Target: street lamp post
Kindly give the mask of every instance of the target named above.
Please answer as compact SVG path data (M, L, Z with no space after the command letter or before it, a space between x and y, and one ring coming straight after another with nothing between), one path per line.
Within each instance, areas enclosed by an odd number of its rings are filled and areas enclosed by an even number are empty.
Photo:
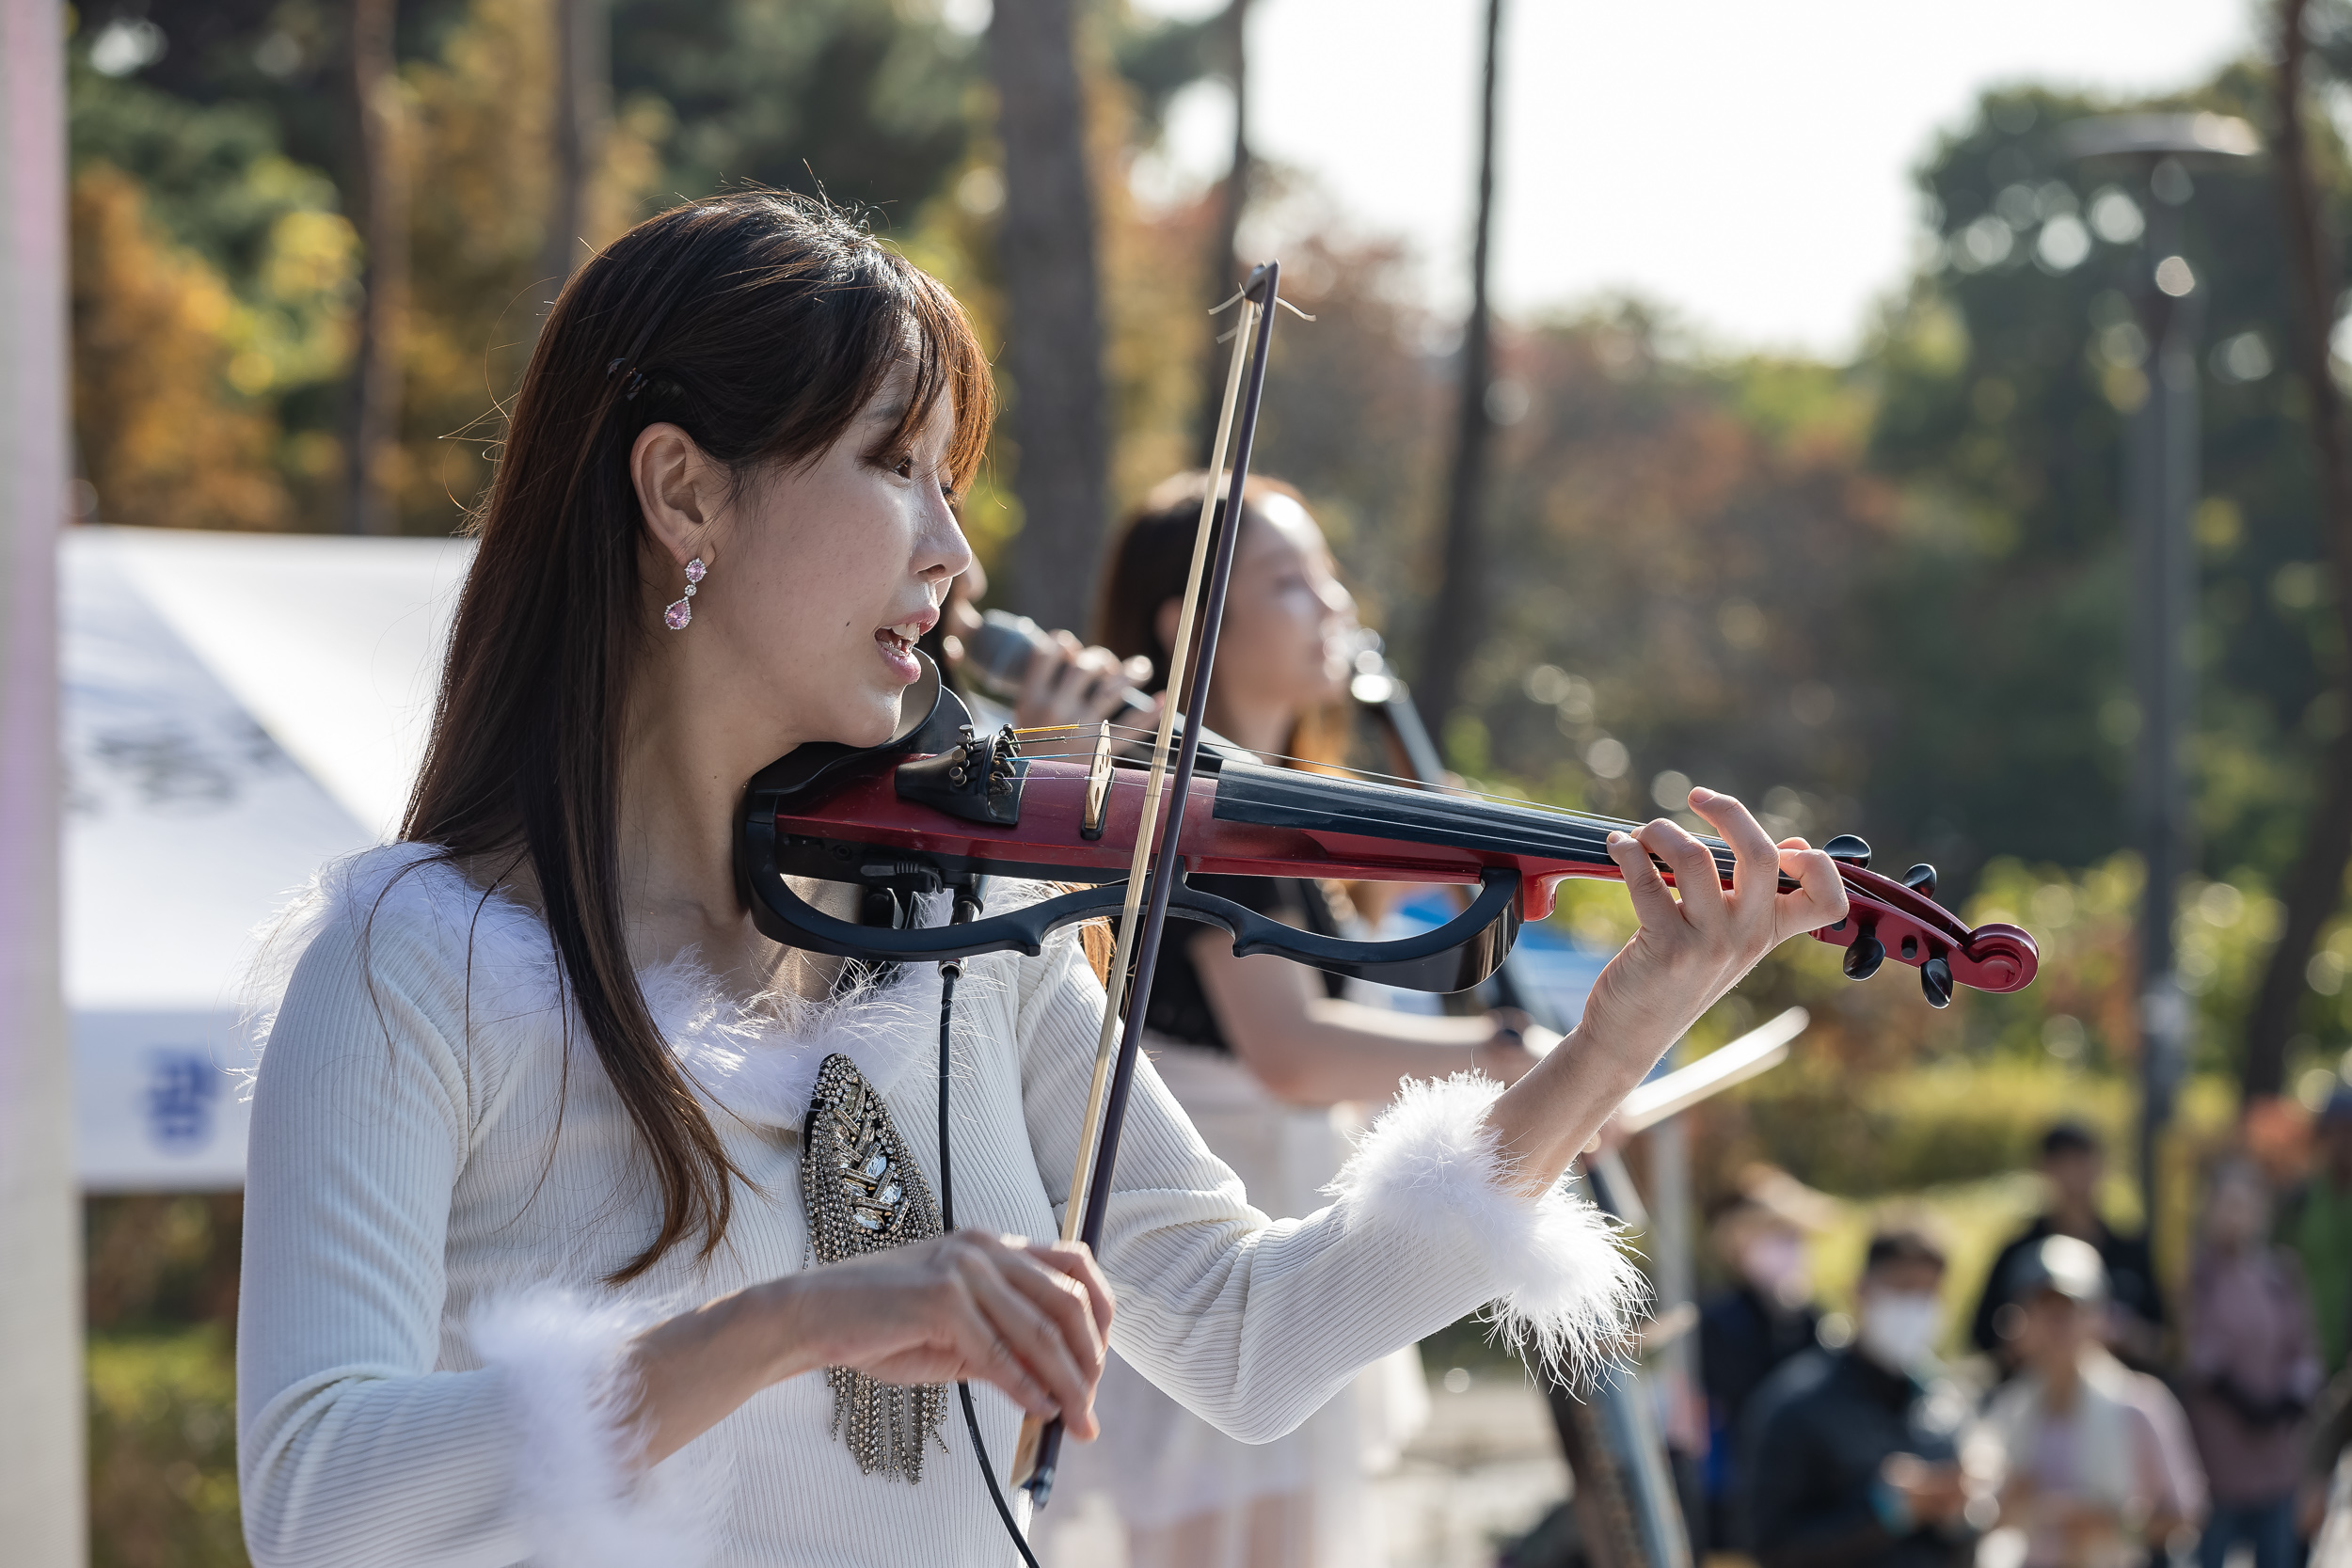
M2131 300L2147 346L2147 391L2131 418L2122 488L2131 549L2133 620L2130 661L2139 717L2132 816L2146 872L2139 922L2138 1015L2143 1088L2137 1171L2148 1231L2154 1234L2159 1208L2157 1144L2169 1120L2187 1058L2188 1007L2179 976L2173 932L2178 882L2192 863L2193 834L2182 746L2192 721L2193 674L2188 658L2197 587L2190 523L2201 484L2199 350L2208 293L2181 249L2182 213L2194 193L2190 166L2248 158L2260 150L2253 128L2241 119L2211 114L2122 114L2074 121L2058 131L2058 153L2071 161L2123 166L2148 218L2132 262Z

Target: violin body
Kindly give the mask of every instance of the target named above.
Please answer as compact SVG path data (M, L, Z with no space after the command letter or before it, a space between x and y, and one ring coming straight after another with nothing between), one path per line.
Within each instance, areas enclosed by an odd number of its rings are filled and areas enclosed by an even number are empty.
M757 926L772 939L818 951L904 961L932 961L987 951L1036 952L1056 927L1118 912L1141 821L1145 771L1107 741L1076 732L1051 755L1023 756L1012 736L974 736L961 703L929 673L908 699L926 717L882 747L804 746L754 778L738 823L738 881ZM1185 873L1467 884L1478 890L1454 921L1403 940L1370 942L1317 937L1179 881L1169 899L1173 911L1229 931L1238 954L1271 953L1329 971L1424 991L1454 992L1481 984L1502 965L1523 921L1546 919L1567 878L1623 879L1605 844L1616 823L1530 805L1266 766L1204 735L1184 808L1181 860ZM1921 970L1929 1000L1943 1006L1955 983L1995 993L2020 990L2033 978L2039 956L2031 936L2011 925L1969 928L1921 889L1867 870L1867 846L1838 861L1851 906L1847 919L1813 937L1848 949L1847 973L1862 979L1888 956ZM793 893L786 878L811 878L907 895L968 885L986 875L1083 885L1042 902L953 927L881 929L827 916ZM1707 839L1728 886L1734 861L1729 847Z

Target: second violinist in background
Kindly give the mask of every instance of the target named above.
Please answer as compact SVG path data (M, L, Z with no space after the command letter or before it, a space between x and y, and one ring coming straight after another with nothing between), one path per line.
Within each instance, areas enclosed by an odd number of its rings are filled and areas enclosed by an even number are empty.
M1125 693L1151 681L1150 660L1139 657L1122 660L1104 647L1086 645L1066 629L1049 633L1050 642L1035 647L1017 696L1009 708L971 676L966 655L983 626L978 603L987 596L990 579L977 560L952 582L938 623L918 642L977 718L1023 730L1059 726L1091 726L1105 721L1144 728L1157 724L1158 705L1136 710Z
M1347 1157L1348 1102L1377 1109L1407 1080L1474 1071L1509 1084L1535 1063L1524 1018L1407 1015L1347 997L1347 982L1276 957L1237 958L1223 932L1191 926L1170 930L1149 1001L1145 1042L1156 1069L1209 1146L1241 1179L1254 1205L1274 1216L1306 1216L1329 1202L1322 1190ZM1410 1347L1372 1367L1292 1434L1253 1446L1227 1437L1113 1357L1097 1398L1104 1437L1064 1454L1061 1489L1107 1495L1120 1520L1132 1568L1228 1568L1356 1564L1385 1560L1366 1480L1368 1461L1390 1461L1427 1414L1418 1354ZM1318 750L1324 712L1345 699L1358 627L1355 600L1338 578L1323 535L1292 486L1259 475L1248 482L1206 725L1276 764ZM1163 483L1127 524L1114 549L1096 635L1104 646L1146 667L1145 689L1158 692L1166 676L1206 476L1189 472ZM1358 921L1343 887L1313 881L1198 875L1190 882L1301 927L1337 935ZM1074 1561L1075 1540L1053 1560Z

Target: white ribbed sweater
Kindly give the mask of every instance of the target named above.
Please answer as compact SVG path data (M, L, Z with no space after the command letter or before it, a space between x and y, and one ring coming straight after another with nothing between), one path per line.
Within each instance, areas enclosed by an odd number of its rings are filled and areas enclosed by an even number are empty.
M542 925L399 845L330 867L281 930L277 948L291 970L255 1082L239 1335L240 1471L247 1544L259 1568L285 1565L802 1565L1002 1564L1011 1560L960 1421L950 1420L919 1484L863 1475L830 1426L830 1391L814 1374L770 1387L644 1478L634 1478L620 1356L628 1335L663 1313L808 1265L796 1136L818 1061L845 1050L882 1093L917 1163L936 1183L937 971L916 967L887 992L825 1007L724 1001L689 958L643 976L656 1020L708 1101L730 1154L756 1186L739 1192L725 1243L706 1264L676 1248L648 1276L616 1291L596 1282L658 1230L659 1205L627 1117L577 1028L567 1048L557 968ZM1589 1352L1622 1324L1639 1280L1598 1218L1560 1193L1530 1204L1502 1191L1484 1112L1495 1086L1467 1078L1410 1090L1370 1134L1325 1211L1269 1222L1204 1147L1146 1063L1138 1069L1101 1259L1117 1294L1114 1347L1177 1399L1245 1442L1289 1431L1362 1365L1497 1298L1514 1324ZM976 959L958 990L954 1097L956 1205L962 1224L1038 1236L1055 1233L1087 1092L1104 994L1073 941L1057 941L1040 957ZM1019 1413L993 1390L975 1389L989 1450L1001 1465L1012 1450Z

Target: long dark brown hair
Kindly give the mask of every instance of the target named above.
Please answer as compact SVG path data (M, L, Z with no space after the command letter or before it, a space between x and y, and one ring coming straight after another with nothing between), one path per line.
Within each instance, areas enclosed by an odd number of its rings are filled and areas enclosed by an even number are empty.
M660 1233L610 1277L627 1281L697 1233L704 1258L723 1239L738 1171L651 1016L629 958L617 880L619 751L632 662L657 629L640 581L644 524L628 467L634 437L653 421L676 423L741 486L766 468L814 462L841 437L898 365L911 361L914 385L891 447L910 441L945 394L953 400L950 479L961 489L979 463L993 408L987 358L949 292L830 207L792 196L748 191L674 209L639 225L581 268L554 302L516 395L488 495L472 520L480 544L458 604L430 742L401 833L476 873L526 861L578 1019L643 1142L662 1198Z

